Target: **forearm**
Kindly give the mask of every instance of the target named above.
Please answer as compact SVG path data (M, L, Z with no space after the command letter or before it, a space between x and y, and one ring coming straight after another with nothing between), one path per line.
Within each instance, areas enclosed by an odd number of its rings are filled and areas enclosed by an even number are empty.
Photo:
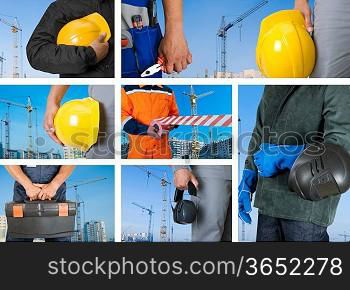
M163 4L165 19L165 33L178 33L183 31L183 17L182 4L182 0L163 0Z
M30 187L32 185L32 181L25 175L23 171L19 165L7 165L5 167L9 174L19 183L26 189Z
M56 105L54 106L59 106L62 99L66 93L70 86L68 85L53 85L47 98L47 106Z
M54 178L50 183L53 185L57 188L59 188L68 178L71 175L75 168L75 166L71 165L62 165L59 171Z

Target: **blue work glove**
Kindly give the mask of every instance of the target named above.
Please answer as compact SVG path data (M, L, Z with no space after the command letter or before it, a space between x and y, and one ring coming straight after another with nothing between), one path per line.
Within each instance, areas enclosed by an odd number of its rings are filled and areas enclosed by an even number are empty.
M303 151L306 145L279 145L264 143L260 145L260 150L254 154L254 162L258 169L259 175L263 177L271 177L277 175L283 171L291 169L295 161L298 157Z
M249 214L250 213L252 209L251 204L251 194L255 192L256 188L257 180L257 175L256 171L248 169L244 169L242 179L238 189L239 191L238 201L239 209L238 208L239 214L239 218L246 223L251 224L251 218Z

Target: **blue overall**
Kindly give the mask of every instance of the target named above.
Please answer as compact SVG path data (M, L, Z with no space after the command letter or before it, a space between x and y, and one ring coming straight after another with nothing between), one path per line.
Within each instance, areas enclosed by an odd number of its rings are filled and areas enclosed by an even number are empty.
M134 13L138 13L138 7L142 12L151 5L152 0L122 0L122 18L127 26L121 29L123 35L123 30L130 35L132 39L132 43L129 43L128 47L122 48L122 78L139 78L143 72L151 66L157 63L158 55L158 50L162 37L161 29L158 23L154 23L153 26L149 25L149 19L143 19L144 27L141 29L130 27L130 20ZM163 76L161 71L149 77L154 78L160 78Z
M52 181L59 171L61 166L55 165L43 165L41 166L37 166L33 167L27 166L21 166L24 173L33 183L44 184L50 183ZM14 189L13 202L29 202L29 199L23 186L16 181L14 184ZM64 182L58 189L54 198L55 201L61 202L66 200L66 185ZM69 238L53 238L51 239L45 239L46 243L47 242L69 241ZM13 239L7 238L7 241L25 241L29 242L33 240L26 238L20 239Z

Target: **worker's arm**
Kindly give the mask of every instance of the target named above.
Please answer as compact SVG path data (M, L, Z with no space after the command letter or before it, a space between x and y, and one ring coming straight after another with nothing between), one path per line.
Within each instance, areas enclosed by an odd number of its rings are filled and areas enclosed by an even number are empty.
M159 139L160 137L153 126L149 126L145 125L138 121L132 116L133 110L133 105L126 92L124 88L122 88L121 94L122 104L121 106L122 130L131 135L148 135L154 138Z
M311 16L312 14L310 6L308 0L295 0L295 7L294 9L298 10L303 14L305 21L305 25L308 32L312 32L313 30L313 25Z
M174 174L174 183L175 187L181 190L186 190L188 187L188 183L191 181L195 186L198 190L199 183L197 179L192 172L190 166L173 166Z
M45 113L43 126L46 132L49 136L52 139L57 143L61 145L63 145L62 144L55 134L54 123L54 119L57 112L60 106L61 101L64 96L69 88L71 86L67 85L53 85L47 98L46 110Z
M179 111L178 106L176 100L175 94L173 93L172 92L170 107L169 116L179 116Z
M349 116L350 106L350 99L347 97L350 93L350 86L326 86L324 97L324 108L323 112L324 122L324 142L327 143L336 144L341 146L350 152L350 120Z
M169 116L179 116L179 111L174 93L173 92L171 97L169 111ZM163 129L170 131L179 127L178 125L166 125L168 126L164 126Z
M75 168L75 166L71 165L62 165L59 171L50 183L46 184L35 184L38 186L42 188L40 194L39 192L38 198L42 200L50 200L55 196L57 191L62 184L67 180L72 173Z
M57 45L57 35L62 27L71 20L78 18L74 14L74 9L69 5L69 1L55 1L49 6L33 33L27 45L27 53L28 61L34 69L50 73L59 74L80 74L85 72L90 66L94 66L100 60L107 55L108 49L108 44L101 42L101 38L97 40L89 47L77 46Z
M29 179L27 175L25 175L21 167L17 165L5 165L5 167L8 172L17 182L23 186L26 192L26 193L30 200L36 200L41 190L41 188L37 186L33 185L32 181Z
M187 65L192 63L192 56L189 50L187 42L184 34L183 27L183 23L182 0L163 0L163 4L165 19L165 32L164 37L161 42L159 48L159 56L164 58L165 62L164 71L169 74L174 71L179 72L186 69Z

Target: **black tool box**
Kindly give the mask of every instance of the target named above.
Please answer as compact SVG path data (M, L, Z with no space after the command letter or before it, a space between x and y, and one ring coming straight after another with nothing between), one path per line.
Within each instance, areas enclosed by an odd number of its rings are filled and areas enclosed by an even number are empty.
M33 202L19 203L7 203L5 209L8 226L8 230L7 234L9 238L56 238L69 237L74 234L76 209L76 203L69 201L64 202L46 201L31 201Z

